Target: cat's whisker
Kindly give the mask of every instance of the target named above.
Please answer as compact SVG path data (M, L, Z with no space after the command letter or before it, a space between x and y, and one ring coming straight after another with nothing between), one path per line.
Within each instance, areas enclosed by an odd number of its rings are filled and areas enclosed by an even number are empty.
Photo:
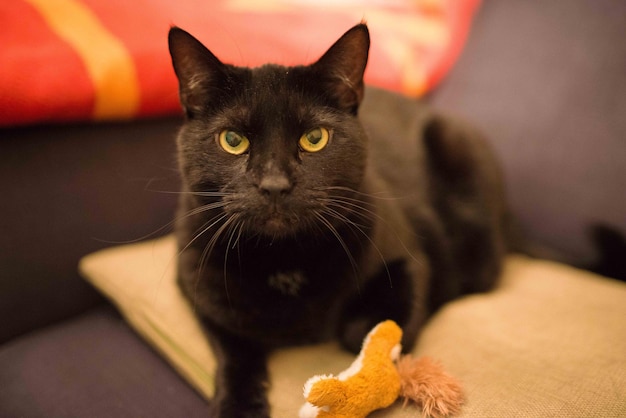
M206 212L224 207L226 204L221 198L220 200L199 206L181 215L176 216L174 219L158 229L154 232L148 235L149 236L153 235L167 228L172 226L181 221L200 214ZM209 197L225 197L230 195L230 193L222 192L200 192L178 191L162 191L159 193L184 194L188 194ZM188 248L199 236L205 233L208 229L204 229L200 234L197 230L194 234L195 238L190 241L190 242L181 252ZM214 217L202 225L199 230L217 218Z
M210 191L179 191L157 190L150 190L153 192L164 194L186 195L190 195L204 197L226 197L232 194L230 192Z
M103 240L98 240L98 241L116 245L136 243L151 238L153 238L160 234L172 229L176 223L180 221L203 212L222 207L225 204L221 201L197 207L196 208L184 214L177 216L172 220L161 226L149 233L137 238L130 240L119 241Z
M365 211L371 211L372 209L376 209L377 205L374 203L358 198L352 198L347 196L337 195L329 195L326 199L333 201L339 201L349 203ZM373 208L368 210L367 207Z
M223 228L229 229L229 236L225 250L223 274L224 278L224 285L225 293L230 307L231 306L230 291L229 293L227 274L228 257L230 250L234 249L238 241L241 234L242 221L238 221L236 215L233 215L224 223ZM239 233L233 242L233 239L238 229L239 229ZM231 248L231 242L234 243ZM220 230L216 235L220 234ZM233 222L235 224L233 227Z
M399 200L404 199L407 197L402 197L388 195L391 192L382 191L373 193L368 193L357 190L349 187L341 186L325 186L317 188L317 190L326 192L329 191L343 191L352 194L366 197L381 200ZM382 196L387 194L388 196Z
M190 244L199 238L226 216L224 213L219 213L206 221L196 229L192 235L194 238L190 242ZM197 208L189 212L183 216L182 216L177 219L184 219L199 213L210 210L208 209Z
M229 228L233 221L234 217L232 215L224 214L219 218L222 219L227 218L225 221L217 230L211 237L209 241L203 250L200 264L203 265L205 261L209 258L215 246L221 237L224 232Z
M220 208L225 206L225 202L221 201L217 201L219 202L215 202L203 205L191 210L177 218L177 220L181 220L201 213L212 210Z
M178 258L180 258L184 252L190 248L197 240L209 231L215 226L226 218L229 215L223 213L215 216L206 222L199 228L194 232L193 237L189 241L183 248L178 251ZM201 278L201 272L203 267L204 261L204 250L197 266L197 276L196 281L194 287L194 295L197 294L197 287L200 282ZM195 308L197 301L195 299L192 305Z
M348 213L352 214L361 219L371 224L372 219L372 215L376 214L372 211L368 210L359 205L348 202L344 202L332 199L324 199L322 200L327 207L335 207ZM351 221L356 223L353 219ZM359 225L363 227L365 225Z
M236 246L237 250L237 255L238 259L239 271L243 270L242 269L242 265L241 254L239 243L242 237L244 225L245 225L243 221L239 220L236 227L238 231L237 235L233 244L233 250Z
M228 215L224 213L220 213L202 224L194 233L192 238L179 252L179 257L185 251L196 241L202 236L219 223L227 217Z
M172 225L183 220L199 214L223 207L225 202L219 201L208 204L200 206L189 211L183 214L178 216L172 221L168 225ZM199 230L194 233L194 236L199 236L207 231L204 231L198 235L198 231L202 230L205 226L213 221L217 217L213 217L202 225Z
M196 290L201 278L201 272L204 265L208 260L215 246L225 231L229 229L236 218L235 216L224 213L216 218L219 218L206 228L199 234L203 234L216 225L226 219L212 236L207 244L204 248L200 257L198 268L198 276L195 287L194 294L198 291ZM226 277L226 272L224 269L224 285L227 298L230 305L230 297ZM226 257L228 253L228 247L226 250Z
M361 234L369 241L373 248L378 254L382 262L388 277L390 286L392 289L393 285L393 281L386 261L381 251L369 234L363 230L363 227L357 224L342 214L333 209L326 207L325 212L337 219L345 223L349 228L353 230L355 229Z
M331 233L337 240L344 251L350 263L353 270L355 280L358 292L361 292L359 279L360 275L358 271L358 266L348 246L344 240L336 229L329 220L325 218L323 214L315 211L315 216Z
M174 218L174 219L151 233L132 242L134 242L146 239L153 236L166 229L172 227L177 223L192 216L224 206L224 202L218 201L198 207ZM220 221L213 222L220 216L218 215L203 223L194 233L193 238L185 247L178 251L176 255L172 256L168 264L168 265L175 262L175 260L179 259L183 252L187 250L192 244L196 240L202 235L204 234L213 227L215 223ZM194 302L194 308L195 306L195 300ZM201 268L199 268L200 273Z
M388 228L398 241L409 257L415 261L421 264L421 261L417 258L414 255L408 248L396 230L390 225L388 221L377 213L362 206L356 203L342 200L345 196L331 196L325 200L327 205L332 206L336 206L345 210L356 209L351 211L370 220L369 216L373 216L383 224L387 228ZM356 202L358 202L358 199L352 199ZM358 211L362 211L364 213L359 213ZM412 230L411 233L415 233Z

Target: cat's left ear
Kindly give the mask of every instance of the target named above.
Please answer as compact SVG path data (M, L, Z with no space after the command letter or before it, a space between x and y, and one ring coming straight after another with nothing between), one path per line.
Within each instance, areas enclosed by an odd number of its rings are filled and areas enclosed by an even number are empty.
M370 42L369 31L366 24L362 23L355 26L348 31L338 40L329 49L312 67L322 75L322 79L326 80L328 89L343 109L355 114L363 98L364 92L363 76L367 64Z

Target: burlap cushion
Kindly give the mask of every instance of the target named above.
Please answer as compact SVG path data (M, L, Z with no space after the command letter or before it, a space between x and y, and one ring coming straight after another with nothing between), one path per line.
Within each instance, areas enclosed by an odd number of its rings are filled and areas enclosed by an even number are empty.
M590 417L626 417L626 284L559 264L511 255L508 260L499 287L491 293L471 296L448 304L426 325L414 354L431 356L442 361L447 370L463 382L467 398L461 417ZM81 261L80 269L84 277L114 302L139 334L158 349L193 386L208 398L213 390L214 359L191 309L175 285L175 242L171 236L158 240L113 248L87 256ZM336 373L348 366L354 358L333 343L325 345L279 351L272 357L270 366L273 384L270 395L274 417L294 417L303 401L302 384L313 374ZM417 412L411 405L403 409L399 403L391 408L372 414L377 417L415 417Z

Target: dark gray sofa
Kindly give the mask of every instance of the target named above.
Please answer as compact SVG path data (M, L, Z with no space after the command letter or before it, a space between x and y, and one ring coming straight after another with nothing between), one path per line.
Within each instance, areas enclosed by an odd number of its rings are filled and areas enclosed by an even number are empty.
M0 417L183 417L206 416L206 402L130 329L114 309L77 275L78 258L103 247L167 233L177 196L163 192L178 190L173 138L180 122L178 118L135 122L11 128L0 131L0 168L2 232L0 243ZM626 3L619 0L530 1L486 0L477 16L464 53L449 77L425 100L474 122L487 133L503 163L509 187L509 195L522 227L536 251L615 277L624 277L624 234L626 230L626 48L622 45L626 35Z

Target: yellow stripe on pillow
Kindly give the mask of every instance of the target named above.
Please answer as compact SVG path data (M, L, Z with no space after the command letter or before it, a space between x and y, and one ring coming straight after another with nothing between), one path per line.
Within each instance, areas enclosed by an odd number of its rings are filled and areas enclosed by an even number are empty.
M83 61L94 86L94 106L92 115L94 119L130 118L137 113L140 102L140 96L139 85L133 60L123 43L105 28L96 15L86 6L78 0L26 0L38 10L56 34L74 48Z

